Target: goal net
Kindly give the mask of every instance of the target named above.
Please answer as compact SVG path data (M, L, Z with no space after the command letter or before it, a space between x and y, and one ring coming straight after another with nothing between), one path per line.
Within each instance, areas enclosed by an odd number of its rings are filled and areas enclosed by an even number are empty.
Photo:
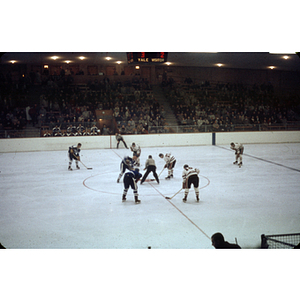
M300 239L300 233L295 233L291 234L284 234L270 235L266 235L262 234L261 237L261 248L264 249L291 249L296 247L298 248L299 247Z

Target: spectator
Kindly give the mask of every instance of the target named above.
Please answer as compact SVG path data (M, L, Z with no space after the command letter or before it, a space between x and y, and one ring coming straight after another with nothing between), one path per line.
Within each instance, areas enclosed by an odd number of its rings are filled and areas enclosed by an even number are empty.
M108 127L104 124L103 127L102 131L102 135L110 135L110 131Z
M241 249L241 247L237 244L232 244L226 241L225 241L224 237L221 233L217 232L218 233L213 234L211 238L212 244L215 248L216 249Z

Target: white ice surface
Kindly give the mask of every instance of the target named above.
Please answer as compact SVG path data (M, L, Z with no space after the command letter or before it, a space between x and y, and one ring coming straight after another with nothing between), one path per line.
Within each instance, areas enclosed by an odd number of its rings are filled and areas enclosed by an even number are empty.
M245 146L242 169L232 164L234 160L234 152L230 150L228 145L218 146L208 146L157 148L142 148L141 161L141 173L143 173L144 163L150 153L155 158L158 175L163 168L164 162L158 157L159 153L171 152L177 159L173 180L165 180L166 169L160 177L161 181L159 185L154 181L138 185L141 204L134 204L132 189L129 190L126 203L122 203L123 184L116 182L119 172L120 161L126 155L132 155L128 149L87 150L82 147L81 156L82 162L93 170L88 170L81 164L81 170L67 171L68 163L67 151L8 153L0 153L0 190L1 194L0 207L0 242L8 249L148 249L213 249L209 236L216 232L222 232L228 242L235 242L235 238L243 249L259 248L261 234L300 233L300 144L250 144ZM181 189L182 183L181 177L184 164L200 168L200 202L196 204L194 190L190 190L187 203L182 202L183 190L170 200L164 198L172 196ZM153 178L151 173L148 178Z

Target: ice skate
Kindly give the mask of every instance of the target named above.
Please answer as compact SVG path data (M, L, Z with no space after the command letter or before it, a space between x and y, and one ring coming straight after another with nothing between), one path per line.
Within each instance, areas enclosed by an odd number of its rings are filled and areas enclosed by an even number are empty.
M238 162L236 161L234 162L232 163L234 164L238 164Z
M185 204L187 200L187 196L185 195L183 199L182 199Z
M126 195L123 194L122 198L122 202L125 202L126 200Z
M76 167L77 169L81 169L80 168L77 164Z
M170 178L172 177L168 176L164 179L172 179Z
M140 204L141 202L138 198L138 196L135 196L135 204Z
M242 165L242 162L241 161L238 165L240 169Z
M72 169L70 165L68 168L69 171L72 171Z
M200 198L199 200L199 195L196 195L196 201L199 202Z

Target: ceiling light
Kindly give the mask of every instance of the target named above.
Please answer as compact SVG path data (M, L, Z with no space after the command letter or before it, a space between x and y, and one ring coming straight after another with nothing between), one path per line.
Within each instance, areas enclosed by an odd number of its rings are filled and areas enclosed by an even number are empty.
M123 63L120 61L115 62L118 64L119 64Z
M171 65L171 62L166 62L166 65Z
M79 59L82 60L86 58L84 56L80 56Z
M109 57L104 58L107 60L111 60L113 58Z
M276 66L269 66L269 68L273 70L275 67Z
M68 64L72 61L69 60L64 61Z
M287 59L290 57L286 55L284 56L282 57L287 60Z
M223 66L223 64L219 63L216 65L219 67Z
M44 69L48 69L48 65L44 65Z
M51 58L54 60L58 59L58 56L52 56Z
M17 61L14 60L9 61L13 64Z
M135 66L135 69L140 69L140 67L139 66Z

